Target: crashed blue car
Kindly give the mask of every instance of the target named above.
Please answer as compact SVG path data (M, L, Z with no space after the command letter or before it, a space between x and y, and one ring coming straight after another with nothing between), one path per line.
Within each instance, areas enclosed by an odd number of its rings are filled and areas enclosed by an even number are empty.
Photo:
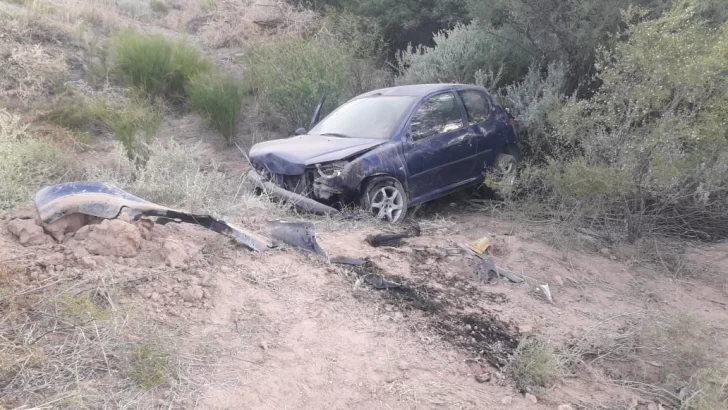
M397 224L406 218L408 208L483 182L486 170L494 171L509 182L514 180L521 155L515 119L482 87L457 84L429 84L393 87L371 91L351 99L318 122L321 103L313 116L311 130L298 129L293 137L258 143L249 152L253 176L258 186L275 187L275 194L324 206L357 203L378 218Z

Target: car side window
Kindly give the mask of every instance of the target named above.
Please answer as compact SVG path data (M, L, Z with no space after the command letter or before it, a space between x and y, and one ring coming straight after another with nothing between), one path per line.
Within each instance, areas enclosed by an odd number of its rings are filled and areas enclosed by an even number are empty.
M427 138L432 136L459 129L464 126L459 105L453 94L448 92L436 95L430 98L423 104L418 109L413 116L410 123L410 131L412 140L415 141Z
M466 90L458 92L462 99L467 112L467 116L469 125L473 125L487 121L490 115L491 107L489 100L483 93L473 90Z

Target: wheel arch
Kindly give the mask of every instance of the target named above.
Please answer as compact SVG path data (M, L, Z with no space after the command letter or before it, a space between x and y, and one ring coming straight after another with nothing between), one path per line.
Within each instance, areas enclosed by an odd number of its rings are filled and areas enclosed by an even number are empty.
M520 148L517 144L511 142L507 144L502 147L501 152L506 154L513 155L516 159L516 160L520 162L522 155Z

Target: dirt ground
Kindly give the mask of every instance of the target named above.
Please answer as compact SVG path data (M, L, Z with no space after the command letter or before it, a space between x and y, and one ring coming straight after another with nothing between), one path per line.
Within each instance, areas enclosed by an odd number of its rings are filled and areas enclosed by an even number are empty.
M289 248L257 255L197 226L171 225L149 227L116 220L81 229L57 243L39 229L23 238L28 246L21 245L13 227L21 223L37 227L30 211L4 215L0 260L28 266L28 280L36 286L59 281L88 281L101 276L121 284L119 303L139 311L158 322L185 325L189 352L207 351L216 361L198 375L202 388L189 407L217 409L250 408L493 408L553 408L566 403L578 408L591 408L595 403L630 402L636 392L573 374L539 395L537 404L529 402L513 386L505 367L521 336L536 331L555 343L566 343L583 335L585 329L624 324L621 319L649 310L668 314L688 310L697 313L718 337L726 335L728 319L724 291L695 281L676 281L654 272L630 269L627 255L558 251L529 232L473 212L451 211L444 217L420 220L424 233L396 247L369 247L364 238L381 230L376 225L325 221L317 222L319 242L329 255L369 259L364 269L327 262L316 255ZM526 283L514 284L501 279L488 282L475 275L474 264L457 246L488 235L499 265L527 278ZM401 289L377 290L361 278L372 271L406 286ZM726 267L726 245L700 249L701 261ZM554 303L550 303L533 291L538 284L549 284Z
M620 384L620 366L645 375L665 365L652 359L609 368L597 364L565 367L564 374L545 388L526 391L514 381L510 364L521 341L536 334L561 351L594 348L599 335L624 335L633 321L691 313L702 322L707 336L718 345L728 336L728 244L678 243L676 253L650 253L649 244L617 245L563 227L508 218L454 197L426 207L417 219L423 235L406 239L399 246L371 247L365 237L391 229L371 221L322 218L286 213L270 202L240 200L240 210L231 221L260 232L264 221L281 217L314 221L319 242L332 261L289 247L258 255L200 227L174 224L156 225L149 221L82 221L53 236L38 225L32 202L0 216L0 266L13 266L12 280L22 284L24 291L10 295L0 294L0 307L9 309L8 300L62 286L66 289L104 288L113 294L113 308L155 326L179 329L178 351L184 366L185 391L161 388L152 392L154 404L108 404L108 408L300 409L668 409L671 404L639 386ZM240 45L231 39L262 34L244 25L236 35L223 36L219 28L232 25L230 17L201 12L196 2L177 1L166 16L139 22L126 16L108 16L89 3L99 19L108 17L111 31L128 25L170 36L190 35L234 73ZM239 148L226 146L207 129L196 114L167 115L158 139L196 147L198 165L220 164L233 183L247 168ZM526 279L518 284L476 273L476 260L461 247L488 236L496 264ZM0 386L0 408L24 408L22 380ZM113 155L109 138L101 136L78 159L102 163ZM337 257L363 258L367 264L355 266L332 262ZM389 290L372 286L372 277L397 283ZM269 138L276 133L251 128L242 132L262 133L255 138ZM58 55L48 46L48 57L49 65L57 63ZM548 285L552 301L545 298L540 286ZM81 2L61 1L55 6L62 8ZM41 89L45 85L28 80L25 85ZM17 10L17 5L0 2L4 9Z

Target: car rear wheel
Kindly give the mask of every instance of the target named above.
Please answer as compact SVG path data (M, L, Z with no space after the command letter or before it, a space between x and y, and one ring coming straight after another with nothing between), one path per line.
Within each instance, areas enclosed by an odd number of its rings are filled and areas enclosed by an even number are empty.
M518 161L516 157L510 154L501 153L497 155L495 162L495 170L497 177L504 187L513 187L516 181L518 165Z
M395 224L400 223L405 219L407 213L408 203L406 194L401 184L396 179L389 177L378 177L368 182L362 198L362 207L376 218Z

